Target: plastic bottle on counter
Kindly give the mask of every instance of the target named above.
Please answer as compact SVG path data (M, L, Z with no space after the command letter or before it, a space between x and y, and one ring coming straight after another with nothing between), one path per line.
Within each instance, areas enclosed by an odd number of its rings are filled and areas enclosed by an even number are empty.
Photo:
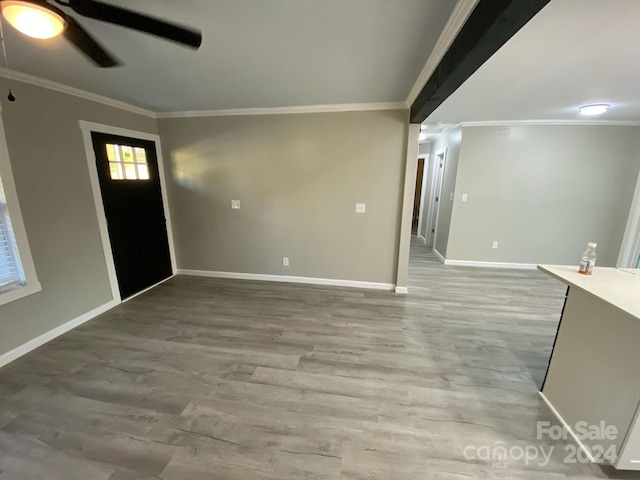
M596 262L596 251L597 243L588 243L587 248L583 254L581 260L579 268L579 273L587 275L591 275Z

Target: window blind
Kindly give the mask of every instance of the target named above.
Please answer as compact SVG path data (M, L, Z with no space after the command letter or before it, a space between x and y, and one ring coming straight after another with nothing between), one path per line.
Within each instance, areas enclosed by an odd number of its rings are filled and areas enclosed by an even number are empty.
M16 244L12 229L1 179L0 180L0 292L24 283L22 271Z

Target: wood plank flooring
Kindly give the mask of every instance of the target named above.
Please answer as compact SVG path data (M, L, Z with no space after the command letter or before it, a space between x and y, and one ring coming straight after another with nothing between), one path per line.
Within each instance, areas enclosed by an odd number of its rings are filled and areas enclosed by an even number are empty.
M545 371L563 299L564 286L538 272L445 267L420 244L412 245L409 295L329 287L178 277L120 306L0 370L0 480L151 480L237 480L342 479L346 480L640 478L636 473L621 473L591 465L563 463L567 443L536 439L536 420L554 420L536 393ZM510 446L542 445L556 447L549 464L541 466L514 460L498 466L491 460L467 460L463 450L470 445L492 447L499 440Z

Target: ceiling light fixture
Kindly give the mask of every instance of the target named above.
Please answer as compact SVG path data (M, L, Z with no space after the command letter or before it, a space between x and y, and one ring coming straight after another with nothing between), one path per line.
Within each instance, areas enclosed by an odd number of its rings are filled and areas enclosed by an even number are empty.
M5 0L0 3L0 7L5 18L12 26L21 32L31 37L41 39L47 39L52 38L62 33L67 24L63 17L51 9L25 1L9 1Z
M610 107L610 104L590 104L584 105L579 107L579 110L582 115L592 116L593 115L599 115L607 112Z

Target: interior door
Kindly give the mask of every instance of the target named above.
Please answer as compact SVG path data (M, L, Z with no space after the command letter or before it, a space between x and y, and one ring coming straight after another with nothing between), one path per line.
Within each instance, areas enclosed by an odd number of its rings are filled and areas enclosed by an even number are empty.
M172 270L157 158L154 142L96 132L92 132L92 138L96 159L98 175L121 298L125 299L171 276Z

